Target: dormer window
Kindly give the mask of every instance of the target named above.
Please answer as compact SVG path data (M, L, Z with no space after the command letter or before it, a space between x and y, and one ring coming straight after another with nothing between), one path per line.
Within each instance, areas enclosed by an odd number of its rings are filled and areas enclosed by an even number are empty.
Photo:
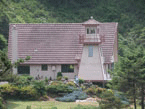
M86 33L89 34L96 34L96 27L87 27L86 29Z

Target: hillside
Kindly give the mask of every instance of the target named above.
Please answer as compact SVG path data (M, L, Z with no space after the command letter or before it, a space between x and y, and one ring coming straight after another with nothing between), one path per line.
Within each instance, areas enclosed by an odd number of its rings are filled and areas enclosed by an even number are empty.
M144 22L145 16L144 17L145 11L145 6L144 8L145 1L143 0L137 0L139 1L133 0L82 0L33 0L1 0L0 5L0 12L1 10L0 17L0 34L2 34L7 40L8 38L8 31L9 23L48 23L61 22L59 23L68 22L83 22L89 19L90 16L92 16L97 20L101 22L117 22L119 23L119 27L118 29L120 34L124 37L128 37L127 33L134 29L131 28L136 28L136 24L139 28L143 28L145 24L145 20Z

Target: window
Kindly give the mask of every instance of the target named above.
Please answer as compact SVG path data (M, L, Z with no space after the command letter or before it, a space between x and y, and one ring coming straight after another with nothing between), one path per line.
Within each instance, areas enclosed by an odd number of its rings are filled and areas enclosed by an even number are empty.
M17 68L18 74L30 74L30 66L18 66L18 70Z
M96 32L96 27L87 27L87 34L95 34Z
M74 72L74 65L67 64L63 64L62 66L61 64L61 72Z
M48 68L47 64L43 64L42 66L41 64L41 70L43 71L47 71L48 69Z
M88 46L88 50L89 54L88 55L89 57L93 57L93 46L89 45L91 46Z

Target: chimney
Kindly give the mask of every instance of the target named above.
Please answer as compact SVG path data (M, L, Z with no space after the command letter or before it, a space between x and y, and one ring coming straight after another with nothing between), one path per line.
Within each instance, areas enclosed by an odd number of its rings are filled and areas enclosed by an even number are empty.
M17 58L18 54L17 55L18 51L17 48L18 50L17 46L18 47L17 43L18 45L17 41L17 37L18 33L17 35L17 29L16 25L13 25L12 30L12 63L16 62L18 57ZM17 69L15 68L13 68L13 73L16 74L17 73Z

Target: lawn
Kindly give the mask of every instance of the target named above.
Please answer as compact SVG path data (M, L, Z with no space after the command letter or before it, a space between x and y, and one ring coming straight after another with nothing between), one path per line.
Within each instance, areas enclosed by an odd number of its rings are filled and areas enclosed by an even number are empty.
M10 100L6 101L9 103L7 105L8 109L26 109L26 107L31 105L31 109L40 109L41 106L41 109L51 109L53 107L57 107L57 109L70 109L78 105L78 104L85 105L89 105L98 106L98 105L97 101L96 103L88 102L82 103L68 102L64 102L50 101L18 101Z

